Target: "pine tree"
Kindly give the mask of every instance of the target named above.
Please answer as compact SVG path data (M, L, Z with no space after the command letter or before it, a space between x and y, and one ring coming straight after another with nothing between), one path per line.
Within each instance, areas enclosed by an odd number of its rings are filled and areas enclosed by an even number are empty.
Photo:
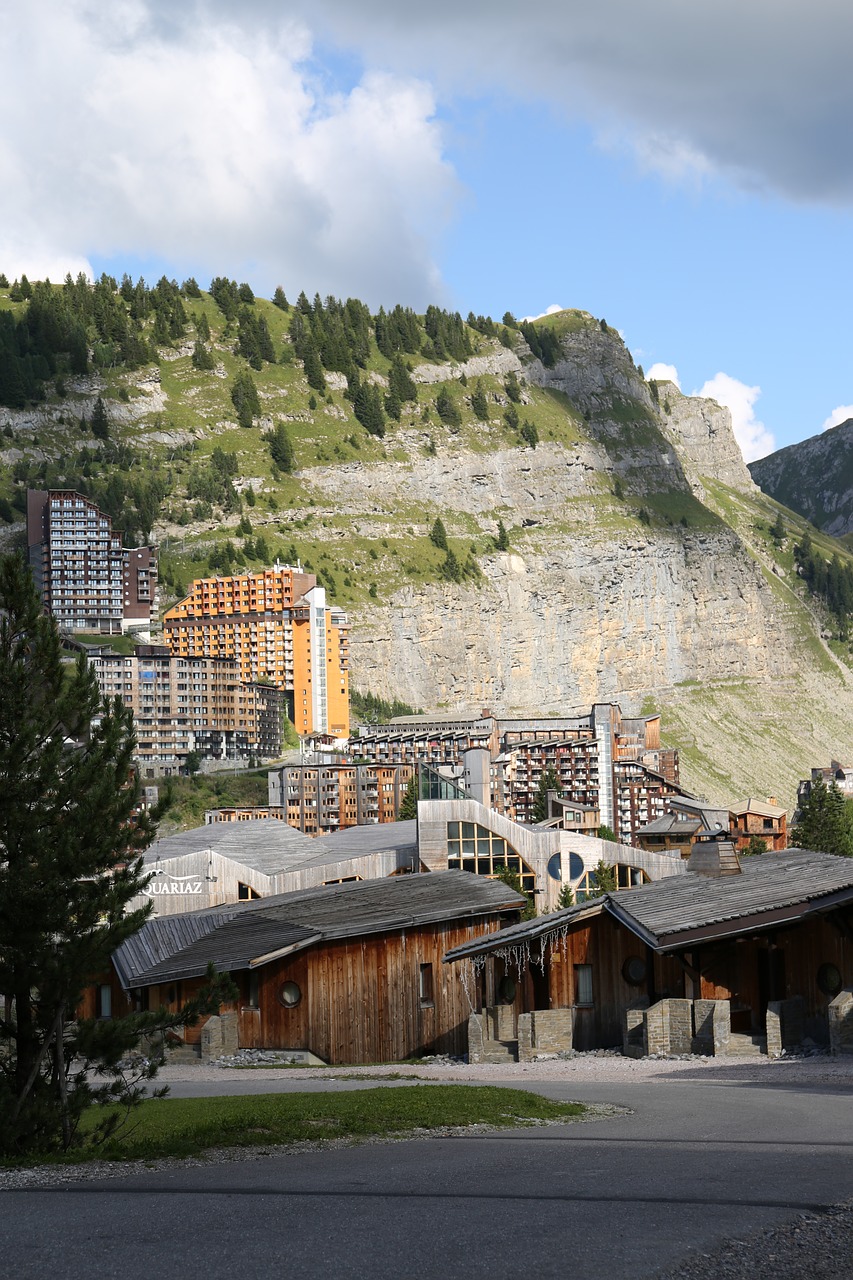
M541 773L532 808L532 822L537 823L542 822L549 816L548 803L548 791L555 791L559 793L559 780L555 770L551 767L546 767Z
M397 814L397 821L404 821L417 819L418 788L417 775L413 774L408 783Z
M131 1105L141 1097L137 1082L124 1077L119 1062L137 1043L140 1033L191 1020L201 1003L170 1020L151 1013L73 1021L85 991L109 969L111 952L140 928L151 908L128 909L147 881L138 854L152 841L153 827L147 815L132 816L138 795L131 768L134 743L131 712L116 698L101 703L96 679L82 654L70 673L63 664L56 622L44 612L25 561L14 554L0 560L0 978L0 990L14 1002L14 1015L0 1020L0 1152L7 1156L69 1147L76 1140L79 1119L93 1102ZM116 1110L111 1107L100 1124L102 1134L116 1123ZM151 1078L157 1067L143 1069L142 1078Z
M193 367L198 370L205 371L213 370L216 366L216 361L212 352L206 347L202 341L197 340L194 345L191 360Z
M442 387L436 398L435 405L438 414L442 421L451 426L459 426L461 422L461 415L457 406L447 387Z
M251 427L254 418L260 416L261 410L260 402L256 386L252 377L248 370L243 370L236 376L231 389L231 399L237 414L238 421L242 427Z
M504 552L509 550L509 540L507 531L502 521L503 520L499 520L495 543L496 550Z
M446 529L443 522L440 517L437 517L431 529L429 537L431 542L438 548L446 552L448 548Z
M391 394L396 396L401 403L417 401L417 387L409 371L398 352L393 356L389 372L389 390Z
M276 307L286 312L290 310L290 305L286 297L284 290L281 285L278 285L275 290L272 301Z
M593 873L596 894L601 894L613 892L617 891L617 884L616 873L614 867L608 864L602 859L595 866Z
M496 864L494 868L495 878L500 880L516 892L523 895L527 902L521 913L522 921L533 919L536 915L535 903L533 897L525 892L519 872L505 865Z
M790 844L795 847L844 856L853 856L853 804L847 801L834 783L829 788L820 777L811 783L809 794L801 803L790 836Z
M478 379L476 386L471 396L471 408L478 420L483 421L487 421L489 416L487 396L483 387L482 379Z
M303 346L303 356L304 370L309 387L322 392L326 391L326 383L319 357L313 341L309 339Z
M266 437L272 461L280 471L288 474L294 471L296 462L293 446L286 426L282 423L278 423L273 430Z
M520 434L523 440L533 449L535 449L539 441L538 431L535 425L525 418L520 430Z
M517 404L521 402L522 398L522 391L515 371L511 371L508 375L504 385L505 392L511 402Z
M104 440L109 439L110 433L110 425L106 407L101 396L99 395L94 406L91 421L91 429L94 436L99 439Z
M570 884L563 884L558 895L557 906L557 910L563 910L575 905L575 898L574 891Z

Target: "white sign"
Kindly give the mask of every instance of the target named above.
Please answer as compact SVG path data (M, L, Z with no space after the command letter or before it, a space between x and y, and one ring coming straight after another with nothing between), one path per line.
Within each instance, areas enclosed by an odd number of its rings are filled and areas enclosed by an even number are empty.
M202 880L195 875L177 876L167 874L161 879L156 876L148 884L143 891L145 895L151 897L163 895L171 895L202 894Z

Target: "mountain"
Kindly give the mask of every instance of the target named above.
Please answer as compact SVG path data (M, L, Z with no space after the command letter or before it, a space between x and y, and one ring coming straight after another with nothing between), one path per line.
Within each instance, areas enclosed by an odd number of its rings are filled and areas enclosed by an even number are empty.
M819 528L837 537L853 532L853 420L849 420L816 436L782 449L750 464L750 474L763 491L812 522Z
M853 683L845 617L835 616L799 575L793 555L807 524L757 489L735 443L728 411L711 401L685 397L671 383L646 381L615 329L585 312L567 310L526 325L431 310L421 318L399 308L372 316L358 303L247 300L233 282L215 282L217 295L165 283L159 294L102 281L95 311L74 284L89 347L86 373L73 371L66 353L32 348L43 363L29 367L38 401L0 410L0 517L7 513L6 542L20 536L21 495L27 485L82 487L137 537L151 532L160 545L163 603L181 593L192 575L299 557L350 613L352 686L438 712L569 712L599 700L618 700L629 713L661 710L666 744L679 747L685 784L720 801L771 794L792 809L797 781L814 764L853 755ZM813 554L849 568L853 561L838 541L812 531ZM0 288L0 318L22 326L32 305ZM252 378L259 404L237 410L231 396L238 376ZM274 463L269 438L274 428L287 446ZM48 330L31 326L14 351Z

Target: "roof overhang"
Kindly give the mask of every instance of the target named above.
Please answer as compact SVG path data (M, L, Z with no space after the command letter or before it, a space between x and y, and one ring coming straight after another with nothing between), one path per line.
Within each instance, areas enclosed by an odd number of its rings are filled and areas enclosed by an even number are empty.
M317 933L278 949L268 952L250 960L248 965L249 969L254 969L305 949L324 938L324 934Z
M507 930L498 930L473 941L452 949L443 958L444 963L452 963L475 955L495 953L518 944L529 943L571 929L600 914L605 906L604 899L599 898L580 910L572 909L573 914L560 920L551 915L538 918L520 934L516 932L517 926Z
M730 919L656 936L626 912L621 910L611 897L607 902L608 911L625 926L655 950L664 954L703 942L741 937L752 933L779 928L789 924L795 924L810 916L824 914L853 901L853 887L848 887L817 899L783 906Z

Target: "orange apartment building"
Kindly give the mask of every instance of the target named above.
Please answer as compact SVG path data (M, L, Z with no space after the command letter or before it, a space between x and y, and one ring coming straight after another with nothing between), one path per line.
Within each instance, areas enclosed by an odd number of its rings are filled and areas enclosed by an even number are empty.
M226 658L237 664L242 681L270 683L288 694L290 715L298 734L341 739L349 736L348 623L345 612L327 603L325 589L316 585L316 577L297 568L277 564L269 569L232 576L221 576L193 581L188 594L164 614L163 637L174 654L184 657Z

